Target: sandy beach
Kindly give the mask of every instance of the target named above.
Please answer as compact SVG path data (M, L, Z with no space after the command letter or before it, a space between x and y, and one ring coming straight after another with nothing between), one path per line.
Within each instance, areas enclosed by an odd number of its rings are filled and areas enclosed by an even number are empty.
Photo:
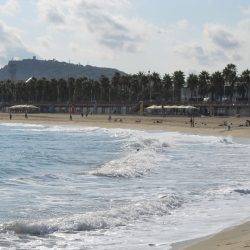
M226 229L219 233L199 240L199 239L174 245L173 248L174 250L178 250L182 249L187 250L228 250L249 249L250 247L250 222L248 222L241 225Z
M246 120L250 120L250 117L203 117L195 118L195 126L193 129L190 125L190 118L186 117L163 117L127 116L112 116L112 118L109 122L107 115L92 115L82 117L79 115L73 115L72 122L69 118L69 114L29 114L26 120L23 114L13 114L12 120L9 119L9 114L5 113L0 113L0 122L15 123L19 122L24 123L63 125L90 126L109 128L122 128L144 130L154 130L173 131L193 134L222 136L231 136L239 138L250 138L250 127L246 127L245 124ZM205 250L219 249L224 250L243 249L250 248L250 222L244 224L221 232L205 239L197 240L186 243L181 243L174 246L174 249ZM229 131L223 126L224 122L228 122L231 126Z
M195 126L194 128L190 126L190 117L160 117L138 116L114 116L113 114L110 122L107 115L89 115L89 117L77 115L73 115L73 119L71 122L68 114L30 114L26 120L23 114L13 114L11 121L9 118L9 114L5 113L0 113L0 122L16 122L52 124L56 124L84 126L91 126L111 128L124 128L144 130L160 130L181 132L185 133L200 134L224 136L231 136L243 138L250 138L250 127L246 127L245 124L246 120L250 120L250 117L199 117L195 118ZM230 132L223 126L224 122L230 123Z

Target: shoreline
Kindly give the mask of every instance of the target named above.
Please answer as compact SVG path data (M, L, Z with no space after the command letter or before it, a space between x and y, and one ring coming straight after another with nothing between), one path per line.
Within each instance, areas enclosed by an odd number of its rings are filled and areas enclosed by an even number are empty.
M170 246L172 250L234 250L250 248L250 221L246 221L227 228L217 233L206 236L199 238L194 239L181 242L174 243Z
M250 127L245 127L245 121L250 119L249 117L199 117L195 118L195 127L190 127L190 117L164 117L142 116L112 115L111 121L108 121L108 115L89 115L88 117L77 115L73 115L73 119L71 122L68 114L53 114L49 113L35 114L29 114L27 119L25 119L24 114L12 114L12 120L9 119L9 113L0 113L0 122L9 123L20 123L60 125L65 125L90 126L105 128L119 128L141 130L152 130L184 133L189 134L219 136L226 137L231 136L237 138L243 138L250 139ZM231 127L230 131L224 128L223 122L231 123Z

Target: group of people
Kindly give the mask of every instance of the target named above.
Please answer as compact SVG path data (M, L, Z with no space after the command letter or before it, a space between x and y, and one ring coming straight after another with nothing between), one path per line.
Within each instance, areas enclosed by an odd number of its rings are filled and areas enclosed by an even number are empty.
M93 113L88 111L87 113L86 111L85 117L88 117L88 115L93 115ZM69 118L72 122L73 118L72 114L70 111L69 116ZM81 117L84 117L84 113L82 112L80 113Z

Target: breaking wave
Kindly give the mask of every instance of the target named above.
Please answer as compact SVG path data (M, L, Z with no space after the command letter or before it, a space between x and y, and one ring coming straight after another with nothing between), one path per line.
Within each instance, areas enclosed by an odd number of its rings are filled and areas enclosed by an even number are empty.
M42 236L58 232L64 232L71 233L79 231L91 231L95 230L106 229L128 225L132 221L139 221L146 218L150 219L154 216L162 216L171 214L171 211L178 208L183 204L183 200L175 195L170 194L160 196L156 199L152 200L142 200L128 203L118 207L114 207L107 211L89 212L85 214L75 215L65 218L52 219L47 221L35 222L31 222L21 221L4 224L0 227L2 232L13 232L17 234L24 234L34 236Z
M155 168L155 167L160 166L160 160L154 152L151 152L145 151L143 152L137 152L139 153L130 154L121 158L122 159L113 160L104 165L98 169L89 172L89 174L98 176L113 177L121 177L125 178L140 177L151 171Z
M140 177L150 172L155 168L161 166L161 162L169 160L161 154L169 145L166 143L159 140L155 139L148 138L144 139L133 137L132 141L130 141L124 145L125 150L127 150L127 154L118 159L115 159L105 164L99 168L91 171L87 174L98 176L111 177L121 177L125 178Z

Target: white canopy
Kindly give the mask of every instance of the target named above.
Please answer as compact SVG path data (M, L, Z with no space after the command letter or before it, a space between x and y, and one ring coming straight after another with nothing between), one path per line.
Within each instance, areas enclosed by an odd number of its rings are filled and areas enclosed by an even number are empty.
M161 106L154 105L147 107L146 110L150 110L165 109L192 109L190 110L194 109L198 109L196 107L188 105L188 106L181 105L177 106L179 105Z
M15 105L13 106L12 106L8 109L13 110L38 110L39 108L33 105Z

